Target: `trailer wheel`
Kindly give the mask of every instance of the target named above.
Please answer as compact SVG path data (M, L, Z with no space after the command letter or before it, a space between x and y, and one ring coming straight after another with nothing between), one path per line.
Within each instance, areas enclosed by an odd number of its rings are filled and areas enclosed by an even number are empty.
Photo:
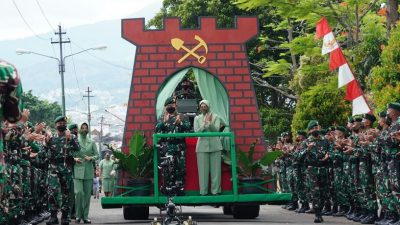
M253 219L259 216L260 205L236 205L231 208L233 208L232 211L233 217L236 219Z
M230 205L224 205L223 208L223 214L226 215L232 215L232 207L234 206Z
M123 215L125 220L147 220L149 216L149 207L147 206L124 206L123 209Z

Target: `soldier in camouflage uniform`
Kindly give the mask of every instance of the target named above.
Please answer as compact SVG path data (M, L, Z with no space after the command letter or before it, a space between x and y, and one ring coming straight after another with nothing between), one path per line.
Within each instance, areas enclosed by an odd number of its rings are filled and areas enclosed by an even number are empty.
M381 219L375 222L375 224L386 224L389 214L388 208L389 204L388 198L391 194L390 189L388 185L388 170L386 156L384 150L385 143L385 139L388 134L388 130L389 124L386 118L386 110L379 113L378 130L379 128L380 132L374 143L374 148L373 150L372 161L373 166L372 170L376 181L376 193L381 205L381 215L383 215Z
M387 160L388 172L388 185L390 189L392 195L388 197L388 205L389 217L388 222L396 225L400 224L399 218L400 212L400 182L399 175L400 149L399 145L400 141L400 133L399 135L400 127L400 123L397 121L400 117L400 103L389 103L387 109L387 116L391 123L388 129L388 134L385 138L385 149L384 149L386 156Z
M360 189L359 193L361 201L362 209L363 209L362 214L357 220L364 224L373 224L377 219L377 215L378 205L376 199L376 195L374 182L374 178L372 174L372 157L371 153L373 152L375 147L372 143L375 139L377 134L375 129L372 128L372 124L376 121L376 117L371 114L365 114L363 121L364 130L361 136L360 143L360 155L359 159L360 183Z
M51 213L51 218L46 223L47 225L54 224L58 224L57 213L60 207L62 214L61 221L61 225L69 225L69 219L68 217L70 209L69 197L71 178L72 180L72 172L74 161L73 154L79 150L79 144L76 136L70 133L66 128L67 121L65 116L60 116L55 119L55 124L57 131L55 135L47 137L47 147L49 163L49 176L48 199L49 209ZM59 190L61 190L61 206L58 205L57 195Z
M337 207L338 205L335 193L334 192L334 188L333 179L334 181L333 164L331 157L327 162L326 168L327 172L326 178L325 179L327 184L324 188L324 192L326 193L326 199L325 197L324 207L322 211L322 215L330 216L335 213L337 212ZM333 127L329 127L328 129L324 129L320 130L320 135L324 135L324 142L325 140L327 147L328 145L327 151L330 156L333 152L334 138L334 134L335 128Z
M304 145L307 150L304 156L304 161L307 168L307 174L309 178L309 187L311 191L311 196L313 205L315 212L315 216L314 223L319 223L323 222L322 214L321 213L324 202L326 196L323 189L327 184L325 179L327 176L327 170L326 166L329 159L329 155L327 151L328 148L327 143L324 139L319 133L319 125L317 120L311 120L308 124L307 128L310 135L306 141Z
M18 121L21 117L19 106L19 100L21 96L22 92L22 88L18 74L16 68L12 65L0 59L0 96L1 100L0 107L0 122L5 120L12 123ZM7 172L9 170L6 166L4 157L3 140L2 134L0 131L0 224L7 224L8 212L9 199L7 199L4 192L5 185L8 177Z
M184 195L185 173L185 160L186 146L184 138L162 138L159 142L160 147L159 149L161 158L167 155L173 156L174 168L174 174L169 174L163 179L167 182L163 184L163 188L176 186L178 190L178 195ZM174 97L169 97L165 102L165 111L162 117L158 121L155 128L155 133L182 133L190 131L191 126L187 118L180 114L176 110L176 105Z
M304 213L308 210L310 209L308 200L307 200L305 184L305 174L306 170L304 166L303 157L305 153L306 149L304 149L304 145L303 143L306 139L308 134L304 131L297 131L295 142L295 149L293 153L293 164L292 164L294 172L295 182L295 192L297 193L298 199L301 205L301 208L299 208L294 212L300 213Z
M347 215L346 213L346 218L353 220L355 218L360 217L361 213L361 202L357 191L357 187L359 186L359 152L360 147L359 142L359 136L361 132L361 127L362 117L361 115L357 115L353 117L353 122L351 128L352 133L349 138L349 141L345 148L344 154L348 156L349 163L348 168L349 179L348 184L348 196L351 196L351 210Z

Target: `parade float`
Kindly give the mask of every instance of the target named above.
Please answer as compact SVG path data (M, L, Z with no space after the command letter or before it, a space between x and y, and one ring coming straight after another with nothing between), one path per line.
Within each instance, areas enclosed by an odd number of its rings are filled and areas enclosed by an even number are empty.
M260 205L275 202L289 201L292 196L288 193L276 193L272 177L265 177L260 181L250 184L258 190L254 192L242 191L248 184L243 184L237 170L237 149L248 150L252 147L252 158L261 158L266 151L258 107L250 73L246 50L246 42L258 35L258 17L236 17L235 28L217 28L216 17L199 17L199 27L195 29L182 29L180 18L164 18L162 29L156 30L145 29L145 18L122 19L122 37L136 46L135 58L126 119L122 152L128 153L131 140L137 130L142 132L148 144L153 146L153 169L150 183L137 187L132 187L129 175L122 170L119 175L116 193L113 197L102 197L101 202L103 208L112 208L123 207L124 219L144 220L149 218L149 207L167 208L171 198L159 192L161 178L157 143L159 139L169 137L186 138L186 175L184 187L185 195L173 197L173 203L179 206L195 206L204 205L221 206L223 214L231 214L236 218L255 218L259 215ZM210 100L213 111L225 122L226 128L221 132L155 134L154 131L157 120L162 115L165 100L176 92L177 87L189 74L199 90L200 98ZM220 136L224 143L225 154L231 160L222 166L221 195L200 196L196 157L195 153L197 137ZM197 101L177 101L178 107L190 116L196 113ZM133 196L132 191L147 189L144 195Z

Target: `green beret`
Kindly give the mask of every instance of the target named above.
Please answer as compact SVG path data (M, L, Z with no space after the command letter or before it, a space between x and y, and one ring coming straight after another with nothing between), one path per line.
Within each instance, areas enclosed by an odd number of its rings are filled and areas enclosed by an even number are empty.
M380 117L385 118L387 115L386 110L381 112L377 115Z
M400 111L400 103L394 102L393 103L389 103L387 106L388 110L390 108L395 110Z
M336 130L343 131L341 132L346 133L347 131L348 130L344 127L342 126L338 126L334 129Z
M78 129L78 128L77 124L73 123L74 124L69 124L68 127L69 130Z
M364 119L370 120L372 123L376 121L376 117L372 114L364 114Z
M356 115L354 116L353 117L353 121L356 122L362 122L363 116L361 115Z
M296 133L297 135L301 135L307 137L307 135L306 131L302 130L298 130Z
M64 116L58 116L54 121L54 123L61 122L59 121L63 121L67 122L67 118Z
M170 98L167 98L164 104L165 107L166 105L175 103L175 99L172 97L168 97Z
M309 122L307 126L307 130L310 130L315 127L319 125L318 121L316 120L313 120L309 121Z

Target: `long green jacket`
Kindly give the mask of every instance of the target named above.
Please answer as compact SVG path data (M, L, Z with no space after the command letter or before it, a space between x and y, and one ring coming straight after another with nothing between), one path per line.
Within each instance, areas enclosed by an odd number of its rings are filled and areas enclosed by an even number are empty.
M75 163L74 166L74 178L77 179L93 179L94 175L94 162L98 159L99 155L96 144L95 143L91 138L87 137L85 138L81 135L80 134L78 139L80 147L79 151L75 153L74 157L77 158L81 158L79 159L83 162L81 163ZM89 160L85 160L85 156L93 157L92 158L92 160L88 161Z

